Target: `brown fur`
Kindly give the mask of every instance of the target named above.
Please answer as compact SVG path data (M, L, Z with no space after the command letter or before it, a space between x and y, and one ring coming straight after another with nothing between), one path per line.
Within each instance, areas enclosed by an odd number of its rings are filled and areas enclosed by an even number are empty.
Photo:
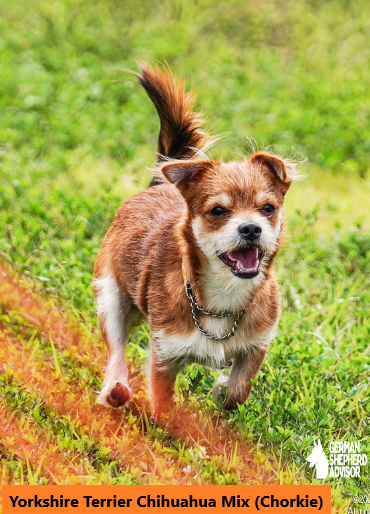
M204 271L207 267L207 257L194 232L195 221L201 224L203 233L208 237L217 237L234 217L242 221L258 214L263 223L264 217L261 213L264 205L271 204L277 209L265 219L270 231L279 231L280 215L285 194L289 187L293 173L293 166L279 157L260 152L241 162L223 163L219 161L198 160L192 147L201 148L209 138L199 130L200 118L191 112L192 96L184 95L183 86L176 88L169 72L155 71L146 66L142 68L142 76L138 78L155 104L161 120L161 129L159 139L159 152L163 157L176 159L159 165L154 187L138 193L121 205L100 249L95 268L95 278L103 279L109 272L132 304L149 321L153 336L150 378L153 406L156 415L168 410L172 403L174 382L180 366L194 359L178 355L166 360L161 357L161 337L193 337L195 328L188 299L185 294L182 271L182 262L199 304L206 306L207 298L204 287ZM244 304L247 314L243 317L237 331L249 340L257 340L277 322L280 310L278 290L272 264L279 247L280 237L279 233L276 246L262 265L263 280L257 284ZM251 386L250 380L255 377L264 359L266 347L257 345L231 353L234 363L229 382L230 393L225 402L226 408L233 408L248 397ZM130 397L128 384L117 382L106 401L113 406L124 404ZM219 218L212 215L209 210L220 204L220 192L228 199L227 214ZM110 347L104 316L99 319L103 336ZM231 343L225 342L226 355ZM232 272L225 268L222 273L226 275ZM200 316L201 323L206 317Z

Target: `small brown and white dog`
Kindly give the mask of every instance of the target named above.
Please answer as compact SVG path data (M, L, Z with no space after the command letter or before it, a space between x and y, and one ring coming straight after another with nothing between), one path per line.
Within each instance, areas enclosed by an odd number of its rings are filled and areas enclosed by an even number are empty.
M274 336L280 312L278 287L272 265L279 248L282 234L284 197L296 173L292 162L264 152L258 152L239 162L224 162L207 159L203 151L211 140L200 128L202 124L200 116L192 111L193 99L192 94L185 94L183 84L176 85L169 70L152 69L145 64L137 77L156 107L161 122L156 171L148 189L138 193L121 205L99 251L95 266L95 287L100 328L109 351L109 358L103 387L99 397L101 403L117 407L126 404L132 397L125 355L125 349L131 325L142 315L149 321L151 330L150 391L155 417L169 410L173 404L174 386L177 373L184 365L194 362L217 368L232 360L230 377L221 375L214 388L216 395L222 385L229 389L223 406L230 409L246 401L251 389L251 382L260 368L271 340Z

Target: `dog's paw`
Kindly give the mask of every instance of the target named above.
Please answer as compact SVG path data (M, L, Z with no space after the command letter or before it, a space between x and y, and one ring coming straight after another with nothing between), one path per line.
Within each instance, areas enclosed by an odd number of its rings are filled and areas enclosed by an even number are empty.
M212 392L214 397L216 401L219 401L223 386L224 387L228 387L228 378L226 375L220 374L217 379L213 387Z
M226 410L238 410L239 406L239 405L243 405L248 399L249 395L249 391L245 392L239 391L241 390L237 391L233 390L235 391L228 391L228 393L223 400L222 407Z
M98 398L98 403L111 406L116 408L122 406L127 406L128 402L132 397L132 391L130 387L126 384L120 382L116 382L113 386L104 386Z
M223 409L230 411L235 410L239 409L238 408L239 403L238 402L235 398L229 396L225 398L222 404Z

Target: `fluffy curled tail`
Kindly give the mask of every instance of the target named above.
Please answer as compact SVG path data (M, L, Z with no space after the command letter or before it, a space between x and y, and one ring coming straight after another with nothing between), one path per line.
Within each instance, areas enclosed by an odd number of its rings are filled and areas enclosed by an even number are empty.
M185 93L183 81L176 83L169 68L165 70L159 68L153 69L147 64L140 67L141 74L135 74L156 107L160 120L160 130L158 142L158 162L170 159L190 159L196 155L198 150L205 150L211 143L210 137L201 130L203 123L201 115L193 111L194 97L191 92ZM166 181L159 171L153 178L150 185L154 185Z

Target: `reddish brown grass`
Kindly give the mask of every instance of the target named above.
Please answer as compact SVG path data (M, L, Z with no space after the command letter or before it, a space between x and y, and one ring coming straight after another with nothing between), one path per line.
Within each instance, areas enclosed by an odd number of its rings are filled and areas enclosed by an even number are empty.
M69 415L79 428L99 444L107 448L112 448L112 458L118 461L122 468L133 467L140 468L144 483L147 477L154 481L153 470L161 469L161 483L182 483L187 482L189 473L184 473L179 469L175 469L177 463L167 456L161 455L162 449L150 448L150 442L133 426L127 425L125 418L120 410L108 410L104 407L93 403L87 391L81 390L76 386L67 383L56 373L52 362L47 360L40 361L36 357L35 353L21 344L3 331L0 331L0 361L2 365L2 371L6 372L25 388L37 394L47 407L57 412L59 416Z
M71 484L84 484L91 483L94 478L91 466L87 459L82 459L78 452L74 451L63 452L63 451L55 440L55 438L47 437L37 428L35 423L23 417L18 416L2 401L0 401L0 438L2 446L6 452L14 455L19 459L27 463L32 467L34 479L37 481L38 477L46 477L48 482L60 484L66 483ZM11 474L4 469L4 472L10 480ZM27 468L25 472L27 475Z

